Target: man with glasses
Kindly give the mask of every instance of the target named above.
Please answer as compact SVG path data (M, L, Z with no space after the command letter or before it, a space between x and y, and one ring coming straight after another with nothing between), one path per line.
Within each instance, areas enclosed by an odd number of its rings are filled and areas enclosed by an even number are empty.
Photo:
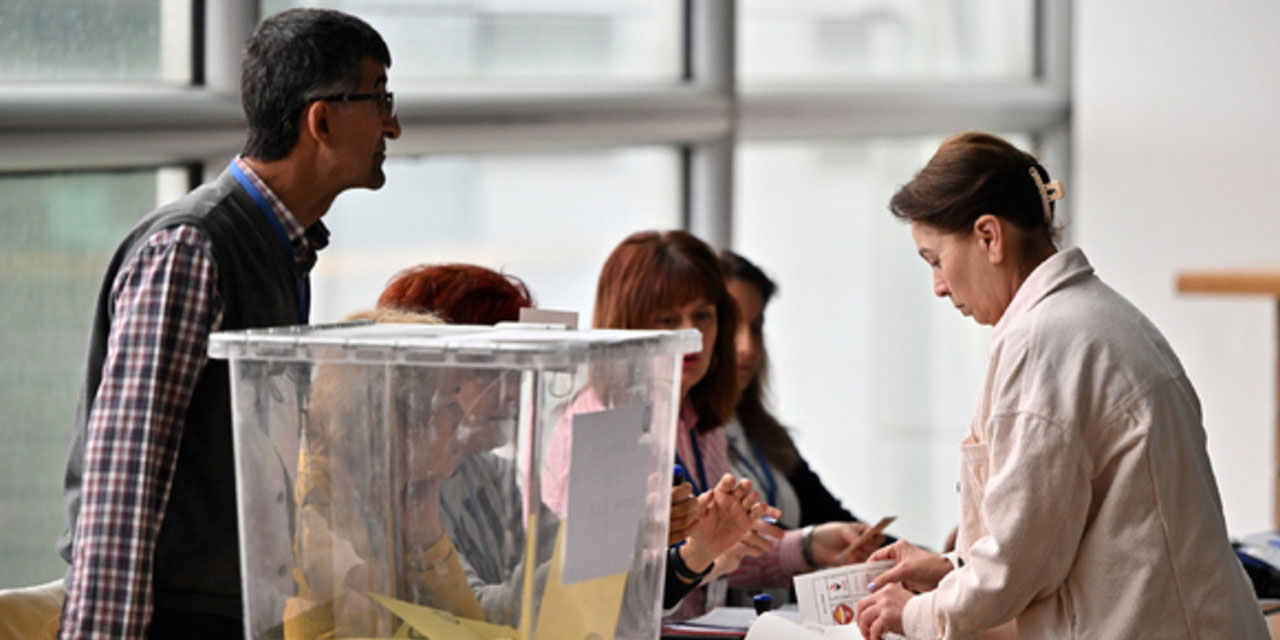
M338 194L352 187L380 188L387 141L401 134L385 72L392 60L383 39L365 22L334 10L295 9L267 18L247 43L240 87L248 126L247 144L219 178L145 217L123 241L107 270L97 302L84 385L64 483L68 526L58 550L70 563L61 632L63 638L244 637L227 363L206 359L207 338L212 331L307 323L310 297L308 274L329 233L319 221Z

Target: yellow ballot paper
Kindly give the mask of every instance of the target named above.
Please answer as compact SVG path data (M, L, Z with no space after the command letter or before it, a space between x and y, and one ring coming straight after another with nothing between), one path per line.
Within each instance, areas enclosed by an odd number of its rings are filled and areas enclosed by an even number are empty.
M581 581L568 585L562 584L563 573L562 569L565 540L565 526L562 521L557 534L557 538L544 593L540 606L534 640L581 640L587 638L613 638L615 632L627 576L626 572Z
M422 636L431 640L519 640L520 636L516 629L509 627L455 616L445 611L426 606L418 605L385 596L369 593L370 597L404 621L405 625ZM402 627L395 637L409 637L406 628Z

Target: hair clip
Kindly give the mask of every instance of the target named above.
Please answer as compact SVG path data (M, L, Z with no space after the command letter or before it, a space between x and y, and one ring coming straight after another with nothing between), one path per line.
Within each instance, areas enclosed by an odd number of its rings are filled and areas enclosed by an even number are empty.
M1044 218L1047 224L1052 224L1052 211L1050 207L1050 203L1065 197L1065 189L1060 180L1054 180L1048 183L1044 183L1036 166L1032 165L1029 169L1029 173L1034 183L1041 198L1043 208Z
M1059 180L1054 180L1044 185L1044 191L1045 195L1049 201L1056 201L1063 198L1065 195L1065 190L1062 184Z

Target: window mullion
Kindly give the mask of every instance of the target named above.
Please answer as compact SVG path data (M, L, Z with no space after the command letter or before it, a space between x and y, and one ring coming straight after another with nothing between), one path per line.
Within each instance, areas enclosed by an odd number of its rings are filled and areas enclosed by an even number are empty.
M729 106L723 115L727 120L723 136L696 142L686 156L685 176L688 181L685 216L690 231L714 246L728 247L732 240L733 163L736 128L738 92L736 61L736 0L700 0L692 3L687 28L691 35L687 40L691 49L688 56L692 63L692 83L723 98Z

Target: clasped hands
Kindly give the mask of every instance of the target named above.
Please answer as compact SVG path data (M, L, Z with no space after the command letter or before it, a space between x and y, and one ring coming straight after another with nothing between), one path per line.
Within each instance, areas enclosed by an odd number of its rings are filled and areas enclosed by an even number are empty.
M761 551L751 551L756 547L744 546L744 541L749 540L755 524L760 523L765 516L777 516L780 512L760 501L758 492L753 490L750 479L735 480L732 474L726 473L712 489L696 496L690 482L683 482L673 487L668 545L685 540L679 552L686 565L695 572L702 572L715 561L715 576L732 570L744 555L758 555Z

